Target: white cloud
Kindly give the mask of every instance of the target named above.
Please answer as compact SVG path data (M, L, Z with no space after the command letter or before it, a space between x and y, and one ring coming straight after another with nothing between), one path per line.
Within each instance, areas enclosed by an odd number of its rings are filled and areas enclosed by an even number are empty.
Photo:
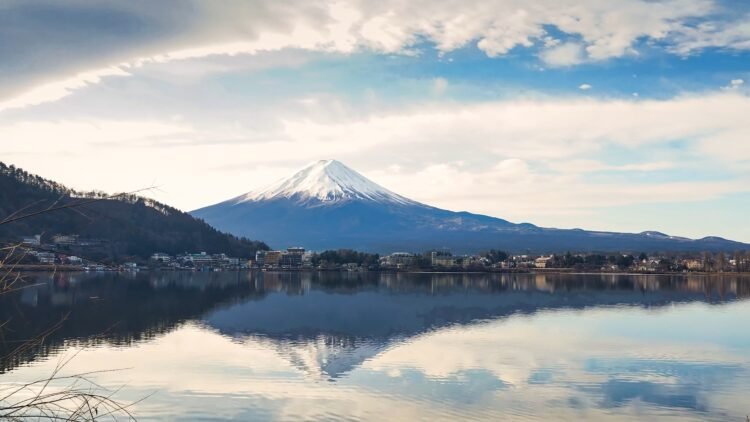
M678 166L674 163L669 161L664 161L644 162L618 165L606 164L600 161L583 159L569 160L549 163L549 167L557 172L569 174L582 174L586 173L607 171L624 172L648 172L672 169Z
M741 89L744 83L744 79L734 79L730 80L728 85L724 86L721 87L722 90L736 90Z
M727 93L698 96L689 96L668 100L644 100L636 101L569 98L540 100L527 99L469 104L424 105L374 114L359 118L321 123L304 119L286 120L284 133L287 141L304 140L335 152L336 148L350 149L345 146L353 138L358 142L350 148L373 148L404 144L422 144L434 151L443 146L458 146L529 159L560 159L588 152L597 152L607 144L634 148L682 139L697 142L710 142L720 136L727 136L741 142L743 132L750 130L744 111L750 104L750 97Z
M433 42L440 52L449 52L473 43L490 57L502 56L515 48L541 47L540 59L549 66L561 67L635 54L639 40L660 41L676 54L688 54L710 47L750 49L750 19L716 20L717 4L712 0L667 0L659 1L623 0L616 2L557 0L417 0L406 2L395 0L336 2L324 0L282 3L262 0L249 5L197 2L190 8L150 3L128 5L124 15L121 3L112 4L109 19L124 19L123 25L138 22L138 37L112 33L81 18L79 30L71 31L70 25L44 27L45 34L52 34L41 45L30 30L22 39L2 35L2 31L15 31L12 24L0 29L0 39L14 39L13 57L7 57L8 63L44 63L39 67L22 65L0 90L5 97L3 108L24 106L61 98L75 89L98 81L101 77L124 73L123 69L113 72L112 66L121 63L139 64L216 55L252 54L289 48L350 54L364 50L393 54L417 54L415 48L423 41ZM564 35L549 36L547 27L554 28ZM51 52L65 51L64 56ZM39 44L45 49L29 47ZM81 11L73 8L72 16Z
M592 85L585 83L583 85L582 83L579 87L580 90L590 90L592 87Z
M448 81L444 78L438 77L440 78L437 78L433 79L433 86L432 90L435 95L439 96L444 94L448 87Z
M583 98L521 99L474 104L448 103L358 111L327 98L306 97L294 109L285 103L257 117L265 122L246 121L239 125L232 121L202 126L191 113L168 123L143 120L124 122L101 120L26 121L0 126L0 153L15 164L81 189L100 188L113 192L157 184L164 190L156 198L185 209L193 209L260 187L307 162L326 157L338 158L394 191L433 205L552 225L563 216L589 214L601 208L634 204L714 199L729 193L747 191L746 178L701 180L701 171L711 165L730 171L750 159L750 145L745 140L750 127L744 111L750 108L750 98L735 91L665 100L619 100ZM692 182L657 182L627 176L675 168L694 169ZM685 142L683 148L659 152L676 139ZM283 120L280 126L267 121L272 114ZM611 178L598 178L596 172L611 172ZM611 162L610 150L618 151L616 164ZM544 196L546 207L537 207L539 196ZM132 173L132 163L138 163L140 171ZM213 169L195 172L196 165Z
M540 55L540 59L546 64L551 67L562 67L576 65L585 61L584 50L583 45L573 42L562 44L543 50Z
M686 24L673 34L673 39L669 50L677 54L684 55L689 55L707 48L720 48L734 50L750 50L750 13L736 17L735 20L728 22L708 20L692 26Z

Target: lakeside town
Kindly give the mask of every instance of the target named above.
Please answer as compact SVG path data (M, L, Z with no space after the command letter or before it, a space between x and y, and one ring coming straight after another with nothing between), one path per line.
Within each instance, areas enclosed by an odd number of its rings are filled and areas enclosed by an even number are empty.
M366 253L345 249L316 252L300 247L290 247L284 250L261 250L249 259L228 256L224 253L188 252L172 255L160 252L154 253L147 259L130 258L117 263L104 263L70 252L83 250L88 247L96 247L99 241L90 239L81 239L76 235L58 234L43 243L41 235L25 236L18 248L22 258L16 262L20 270L117 271L157 270L162 271L230 271L234 270L329 271L413 271L488 272L569 271L654 273L701 273L750 272L750 251L708 253L609 253L513 254L499 250L491 250L476 254L466 255L454 254L448 249L431 250L420 253L406 252L395 252L385 255Z

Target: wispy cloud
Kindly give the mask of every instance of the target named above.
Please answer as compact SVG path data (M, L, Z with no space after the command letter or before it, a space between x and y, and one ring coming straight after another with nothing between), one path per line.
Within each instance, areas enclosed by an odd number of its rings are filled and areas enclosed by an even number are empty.
M129 73L122 67L114 66L83 72L68 78L40 84L18 94L6 100L0 100L0 112L10 109L18 108L22 108L59 100L69 95L76 90L83 88L91 84L98 84L104 77L119 76L129 76Z

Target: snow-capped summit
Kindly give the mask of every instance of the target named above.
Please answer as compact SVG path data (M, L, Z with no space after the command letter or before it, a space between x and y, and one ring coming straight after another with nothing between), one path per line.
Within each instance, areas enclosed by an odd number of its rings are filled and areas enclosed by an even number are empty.
M289 177L260 190L193 211L192 215L223 231L239 236L263 240L276 249L300 244L311 250L339 249L343 248L382 253L389 253L396 250L424 251L439 248L448 248L458 253L474 253L494 248L512 251L532 251L542 253L571 251L691 251L748 249L750 245L714 238L694 240L650 232L636 234L542 228L528 223L517 224L495 217L441 209L405 198L371 181L338 161L324 160L309 165Z
M264 201L278 199L291 199L300 203L313 202L327 204L356 199L390 203L412 204L416 203L389 190L371 181L337 160L320 160L306 166L291 176L278 181L263 189L247 193L234 199L235 203Z

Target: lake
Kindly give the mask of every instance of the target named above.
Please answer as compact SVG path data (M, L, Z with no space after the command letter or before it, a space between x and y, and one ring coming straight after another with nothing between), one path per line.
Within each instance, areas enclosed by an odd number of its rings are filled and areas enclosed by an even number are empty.
M48 334L43 345L4 360L0 372L2 388L48 377L61 362L68 361L60 373L66 375L103 370L90 376L101 388L113 389L121 402L140 401L130 409L139 420L534 420L744 420L750 409L750 278L733 276L642 276L638 275L294 273L249 272L195 273L156 272L125 274L39 274L31 276L37 285L0 298L0 321L7 321L0 338L2 355L62 321L58 329Z

